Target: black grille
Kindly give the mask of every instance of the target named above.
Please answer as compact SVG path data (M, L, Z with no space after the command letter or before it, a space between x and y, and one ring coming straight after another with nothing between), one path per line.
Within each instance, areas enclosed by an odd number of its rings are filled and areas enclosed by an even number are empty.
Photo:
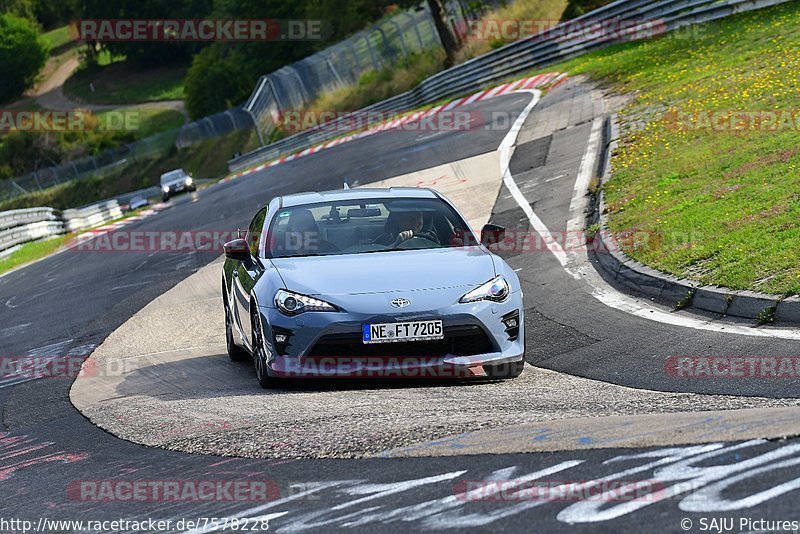
M395 358L410 357L429 357L433 358L447 355L466 356L488 353L494 351L491 341L483 329L475 324L468 326L448 327L444 328L444 339L440 340L402 342L375 344L364 344L360 334L332 334L321 337L309 353L309 357L391 357Z

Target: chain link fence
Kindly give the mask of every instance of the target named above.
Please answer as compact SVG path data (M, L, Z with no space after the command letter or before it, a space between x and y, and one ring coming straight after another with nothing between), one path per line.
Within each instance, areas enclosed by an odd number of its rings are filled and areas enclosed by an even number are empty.
M261 77L257 83L254 91L243 108L252 114L261 146L268 144L276 128L281 111L300 109L323 93L357 84L364 73L389 67L404 56L442 47L427 3L423 2L419 8L396 14L322 51ZM458 29L465 21L479 17L481 12L476 10L473 3L462 0L452 0L447 3L448 23L455 36ZM483 0L481 10L501 4L501 0Z
M252 114L259 136L260 144L264 146L275 131L282 110L299 109L322 93L358 83L362 74L370 70L378 70L390 65L399 57L441 46L431 15L427 9L419 9L398 14L354 35L347 39L322 51L263 76L258 80L254 92L245 104L244 109Z

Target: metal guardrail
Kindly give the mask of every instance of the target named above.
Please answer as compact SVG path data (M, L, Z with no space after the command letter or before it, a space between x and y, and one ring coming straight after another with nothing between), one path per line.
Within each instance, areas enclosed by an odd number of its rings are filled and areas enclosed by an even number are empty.
M64 233L64 223L61 221L43 221L39 222L29 223L25 225L0 231L0 252L20 244Z
M59 217L58 211L52 208L46 207L38 207L36 208L20 209L0 212L0 230L16 227L21 225L43 221L48 221L57 220Z
M489 85L530 70L563 61L618 41L602 34L590 39L586 39L586 22L607 20L634 21L641 23L616 33L616 36L635 35L650 28L668 32L689 26L717 20L731 15L787 2L787 0L618 0L589 13L562 23L539 34L514 42L427 78L412 90L364 108L358 114L379 111L401 112L434 102L479 90ZM336 126L353 119L345 116L311 129L301 132L229 161L230 172L237 172L284 155L297 152L340 136L342 130Z
M69 232L86 229L103 223L122 216L122 211L117 200L111 200L78 209L69 209L62 212L65 230Z
M122 212L117 200L111 200L77 209L72 209L61 212L52 208L35 208L0 212L0 253L17 245L70 232L94 227L122 216Z

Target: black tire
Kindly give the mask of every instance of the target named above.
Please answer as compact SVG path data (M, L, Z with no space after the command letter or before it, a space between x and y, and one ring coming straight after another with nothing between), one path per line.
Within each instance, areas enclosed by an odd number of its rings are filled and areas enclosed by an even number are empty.
M251 317L252 325L252 357L257 380L263 389L268 389L276 387L278 380L270 376L268 371L262 336L262 330L258 311Z
M484 370L488 378L499 379L511 379L516 378L521 375L524 367L524 358L521 361L490 366L485 364Z
M233 339L232 318L228 304L227 297L223 292L223 296L225 315L225 324L226 344L227 352L231 360L237 362L245 361L250 358L250 354L244 349L235 344Z
M167 202L168 201L170 197L169 194L162 194L162 200L163 202Z

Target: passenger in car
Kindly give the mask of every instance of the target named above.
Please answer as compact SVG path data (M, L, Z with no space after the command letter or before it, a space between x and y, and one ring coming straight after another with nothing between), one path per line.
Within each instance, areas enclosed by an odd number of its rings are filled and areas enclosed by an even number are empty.
M318 225L311 211L307 209L296 209L291 212L286 228L285 239L285 249L299 254L322 254L340 251L335 245L321 238Z

